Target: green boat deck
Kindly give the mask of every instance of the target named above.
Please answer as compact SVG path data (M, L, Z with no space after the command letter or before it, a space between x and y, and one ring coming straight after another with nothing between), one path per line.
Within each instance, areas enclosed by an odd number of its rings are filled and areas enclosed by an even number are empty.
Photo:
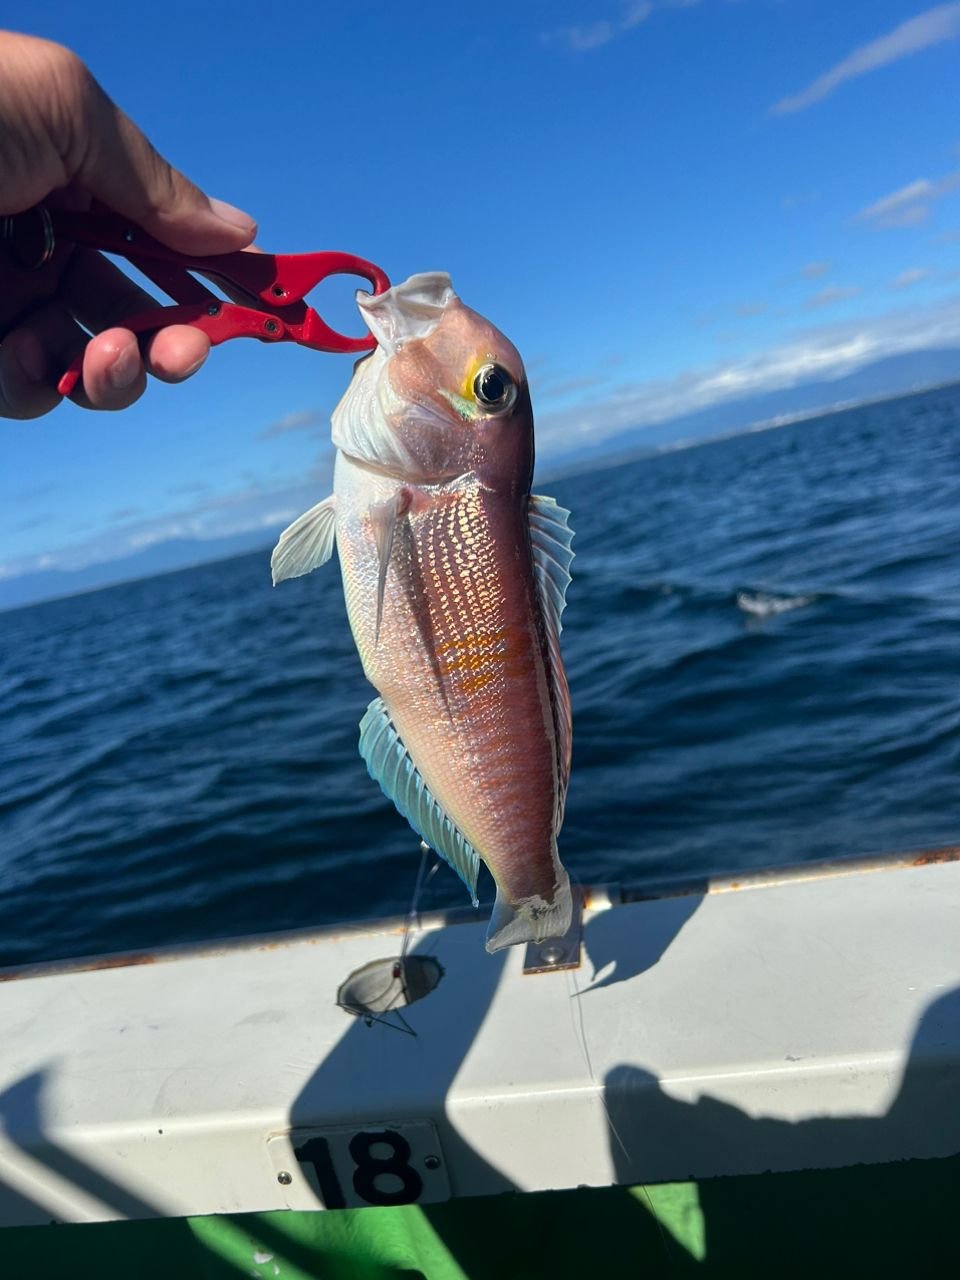
M960 1176L960 1157L846 1169L746 1176L646 1187L588 1189L476 1198L422 1208L411 1206L320 1212L291 1212L8 1229L2 1233L3 1277L67 1277L71 1280L232 1280L244 1276L275 1280L379 1280L400 1277L434 1280L563 1280L567 1277L720 1277L809 1275L895 1277L960 1273L960 1243L956 1223Z
M800 870L617 905L589 898L579 970L526 973L519 948L496 961L482 952L482 922L420 921L410 954L437 958L443 980L407 1011L415 1036L364 1023L336 1005L339 984L359 966L398 954L400 925L379 924L0 974L0 1277L210 1280L244 1276L273 1280L388 1277L606 1280L606 1276L960 1276L960 1247L954 1222L960 1191L960 863L953 849L906 859Z

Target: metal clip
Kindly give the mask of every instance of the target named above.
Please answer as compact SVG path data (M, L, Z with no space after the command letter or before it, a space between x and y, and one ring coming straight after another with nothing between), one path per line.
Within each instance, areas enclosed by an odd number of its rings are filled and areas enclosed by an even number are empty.
M580 967L582 961L581 950L583 903L583 893L579 887L572 887L572 919L568 930L561 937L548 939L538 943L528 943L524 954L523 975L538 974L561 970L572 970Z

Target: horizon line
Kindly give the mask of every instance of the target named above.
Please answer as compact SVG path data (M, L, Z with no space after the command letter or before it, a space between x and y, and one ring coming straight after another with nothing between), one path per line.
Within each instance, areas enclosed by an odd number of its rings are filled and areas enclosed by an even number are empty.
M746 435L757 434L836 414L841 415L864 407L901 400L960 385L960 378L952 378L906 390L835 403L817 409L805 410L756 421L728 432L655 445L637 446L608 454L552 468L547 465L543 475L536 477L536 484L598 473L633 463L639 463L700 447L728 442ZM10 605L0 604L0 614L6 614L89 595L230 561L266 551L283 526L279 523L274 530L264 529L265 539L261 545L146 573L136 577L122 577L95 585ZM97 566L119 565L145 552L135 552L130 556L111 561L97 561L77 569L32 570L0 581L0 594L5 582L14 583L24 578L39 577L45 573L79 574ZM257 530L252 528L231 534L214 535L209 538L172 538L151 545L157 548L183 541L200 547L204 543L253 535Z

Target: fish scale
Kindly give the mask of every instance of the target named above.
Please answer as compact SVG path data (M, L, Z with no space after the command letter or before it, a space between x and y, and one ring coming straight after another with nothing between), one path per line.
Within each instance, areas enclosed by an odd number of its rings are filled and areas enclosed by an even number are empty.
M333 415L333 441L338 448L333 493L283 533L272 560L275 581L311 571L338 549L347 611L365 674L378 692L361 722L360 749L371 775L419 834L457 870L474 896L481 859L493 874L498 891L487 939L487 950L564 933L572 911L569 880L556 851L570 764L570 707L559 642L572 550L567 514L550 499L531 496L533 419L522 361L505 337L459 301L444 274L419 275L377 297L357 300L379 348L357 367L350 387Z
M410 535L387 575L380 642L374 642L375 606L370 586L377 573L375 542L364 519L346 518L337 532L348 614L367 677L380 693L401 737L437 800L467 838L497 863L497 877L514 896L529 896L533 884L553 874L552 826L557 787L556 738L535 608L532 578L515 555L502 556L491 534L488 504L474 487L454 495L424 496L425 507L409 518ZM351 483L341 473L352 464L338 461L337 491ZM513 520L517 545L524 535L520 509ZM473 543L476 559L463 562L461 549ZM421 575L426 601L411 584ZM503 579L511 569L521 581L507 584ZM455 528L462 542L450 537Z

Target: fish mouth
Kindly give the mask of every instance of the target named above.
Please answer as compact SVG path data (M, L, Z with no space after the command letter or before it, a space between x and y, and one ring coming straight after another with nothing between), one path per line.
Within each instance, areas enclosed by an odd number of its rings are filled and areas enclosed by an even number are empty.
M356 301L367 326L381 348L388 354L393 354L410 341L425 338L439 325L447 308L457 298L447 272L425 272L416 274L380 294L372 295L358 290Z
M422 272L378 295L357 294L358 307L378 346L355 367L353 379L333 414L332 442L347 458L371 472L394 480L440 486L463 474L462 456L453 461L450 449L438 447L440 442L474 418L473 406L461 396L440 386L424 385L424 378L414 379L414 385L399 391L391 375L392 360L409 342L422 342L440 325L448 309L459 302L446 272Z

